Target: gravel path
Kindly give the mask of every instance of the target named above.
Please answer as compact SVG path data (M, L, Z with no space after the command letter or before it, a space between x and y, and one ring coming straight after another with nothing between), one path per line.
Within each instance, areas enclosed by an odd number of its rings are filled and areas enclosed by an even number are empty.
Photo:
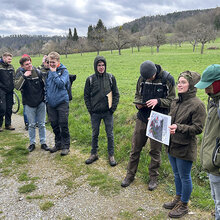
M35 182L37 189L28 195L32 196L37 195L43 195L44 198L28 200L26 194L20 194L17 189L25 183L18 180L16 175L4 177L0 172L0 219L19 220L23 220L30 219L35 220L60 219L91 220L95 219L99 220L104 219L167 219L167 215L168 211L162 208L162 204L167 201L166 194L159 188L153 192L147 191L147 185L143 183L137 178L131 186L127 188L121 188L118 194L110 195L106 196L101 193L97 187L91 187L88 182L86 175L82 175L74 180L78 187L68 189L64 184L57 184L68 177L72 174L66 169L61 167L55 160L56 154L51 154L48 152L42 151L38 145L35 151L28 155L28 162L25 166L18 169L28 170L28 174L34 177L39 177ZM96 163L90 165L93 169L98 169L102 172L109 172L116 180L121 181L125 175L125 169L119 165L113 168L109 166L106 160L99 159ZM191 212L183 219L212 219L210 213L203 212L194 209L190 207ZM28 133L24 129L22 116L17 115L13 115L13 124L16 128L15 132L20 132L27 137ZM66 157L78 157L78 159L85 167L84 160L89 156L80 154L80 152L74 149L74 142L71 147L71 153ZM41 210L40 205L47 201L53 202L54 206L45 211ZM47 142L50 147L54 145L53 134L47 130Z

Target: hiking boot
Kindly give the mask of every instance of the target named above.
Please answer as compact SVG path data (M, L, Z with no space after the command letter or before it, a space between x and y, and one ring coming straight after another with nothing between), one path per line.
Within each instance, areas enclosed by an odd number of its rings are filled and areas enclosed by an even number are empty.
M71 151L68 149L62 149L61 153L60 154L61 156L65 156L69 154L68 153Z
M45 144L41 144L41 149L45 150L46 151L50 151L50 148Z
M156 177L152 178L150 178L150 181L148 186L148 190L152 191L157 188L158 182Z
M117 164L114 158L114 156L109 156L109 164L112 166L116 166Z
M57 145L53 146L55 147L49 149L50 153L54 153L60 150L61 150L61 146Z
M31 152L35 149L35 144L31 144L28 148L28 151Z
M171 218L180 218L189 212L188 208L187 203L183 203L182 201L179 201L173 209L169 212L168 216Z
M1 128L0 126L0 132L4 131L3 130L2 126Z
M180 195L176 195L174 199L172 200L174 201L168 202L163 204L163 207L166 209L170 209L170 210L174 208L176 204L180 201L181 196Z
M15 130L15 128L10 125L8 126L6 126L5 129L8 130Z
M121 186L123 187L127 187L133 182L134 178L128 178L127 175L123 181L122 180Z
M90 164L97 160L98 160L98 155L96 154L91 154L89 158L85 161L86 164Z

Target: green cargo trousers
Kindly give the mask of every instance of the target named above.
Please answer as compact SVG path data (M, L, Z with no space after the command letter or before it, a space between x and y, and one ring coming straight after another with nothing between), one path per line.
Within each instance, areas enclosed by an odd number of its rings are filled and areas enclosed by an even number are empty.
M136 119L136 123L135 128L132 139L132 148L130 154L130 158L127 169L127 176L125 176L129 179L134 179L137 170L140 157L140 154L147 141L148 137L146 136L146 132L147 124L138 119ZM153 178L158 176L159 174L158 170L160 166L161 160L161 151L162 145L161 143L156 141L149 138L150 140L150 150L149 154L151 158L151 160L148 168L149 170L149 174L150 178Z

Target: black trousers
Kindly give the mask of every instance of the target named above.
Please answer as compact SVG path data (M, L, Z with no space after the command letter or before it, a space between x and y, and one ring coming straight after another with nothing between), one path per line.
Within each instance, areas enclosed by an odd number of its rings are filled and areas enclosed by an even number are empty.
M11 125L12 105L13 107L13 91L9 93L5 93L4 91L0 89L0 127L2 127L3 123L3 119L5 116L5 126L7 127Z
M70 145L70 137L68 125L69 107L69 103L61 103L61 104L54 108L47 104L49 121L50 121L51 125L52 128L55 135L55 146L61 147L61 149L69 149Z

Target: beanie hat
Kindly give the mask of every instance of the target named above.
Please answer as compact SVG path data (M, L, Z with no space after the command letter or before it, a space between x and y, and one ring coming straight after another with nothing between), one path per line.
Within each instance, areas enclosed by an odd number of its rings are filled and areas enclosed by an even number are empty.
M220 65L218 64L214 64L209 66L204 70L204 71L202 75L202 77L200 81L194 86L201 89L203 89L209 87L212 83L218 80L220 80Z
M157 70L157 69L154 63L148 60L148 61L143 62L140 67L140 73L142 77L146 80L151 78L152 76L156 74Z

